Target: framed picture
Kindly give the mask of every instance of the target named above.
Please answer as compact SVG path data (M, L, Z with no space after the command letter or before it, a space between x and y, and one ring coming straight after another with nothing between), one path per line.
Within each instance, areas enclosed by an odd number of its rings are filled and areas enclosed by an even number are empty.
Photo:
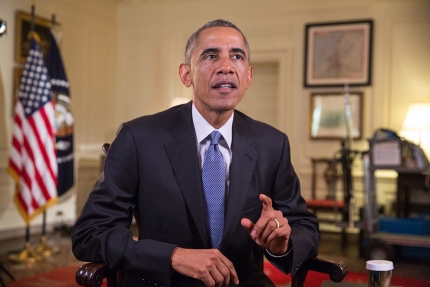
M346 84L350 86L371 85L371 70L372 32L373 20L364 20L362 21L330 23L310 24L306 25L305 48L305 56L304 87L327 87L342 86Z
M361 139L362 135L362 121L363 97L361 92L350 92L349 97L342 93L311 93L310 113L311 117L310 122L310 139L338 139L347 138L348 132L348 126L351 131L351 135L353 139Z
M28 55L30 46L30 42L28 38L28 34L31 28L31 14L21 11L16 11L16 26L15 49L15 61L19 63L25 63L26 59ZM43 56L46 57L50 43L51 39L50 34L51 21L48 19L35 16L35 29L36 33L40 36L40 45ZM56 25L60 25L57 22Z

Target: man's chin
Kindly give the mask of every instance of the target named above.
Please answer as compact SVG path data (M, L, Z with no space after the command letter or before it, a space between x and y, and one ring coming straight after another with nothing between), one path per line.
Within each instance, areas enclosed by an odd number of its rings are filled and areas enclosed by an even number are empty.
M227 112L235 109L235 108L237 104L235 103L220 103L212 106L213 110L219 113Z

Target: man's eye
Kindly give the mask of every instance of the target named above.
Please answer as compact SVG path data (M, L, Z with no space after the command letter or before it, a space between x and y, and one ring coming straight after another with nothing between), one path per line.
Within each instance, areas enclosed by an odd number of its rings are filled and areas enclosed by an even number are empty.
M233 58L236 59L242 60L244 57L242 55L238 54L236 55L234 55Z
M209 59L214 59L215 57L215 55L211 54L209 54L204 57L204 58Z

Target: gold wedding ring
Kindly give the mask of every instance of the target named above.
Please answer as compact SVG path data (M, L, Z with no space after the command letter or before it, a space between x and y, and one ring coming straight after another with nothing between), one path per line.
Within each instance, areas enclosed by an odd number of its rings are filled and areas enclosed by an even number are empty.
M277 219L276 218L272 219L274 220L276 224L276 228L279 228L280 226L280 225Z

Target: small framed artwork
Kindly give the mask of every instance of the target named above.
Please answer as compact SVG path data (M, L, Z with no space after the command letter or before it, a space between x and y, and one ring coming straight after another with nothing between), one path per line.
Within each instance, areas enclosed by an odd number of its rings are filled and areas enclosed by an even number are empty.
M343 139L348 137L348 130L352 131L351 132L352 139L361 139L362 135L362 122L363 94L360 92L350 92L349 94L339 93L311 93L310 114L310 139Z
M31 14L21 11L16 11L16 25L15 48L15 61L19 63L25 63L29 52L30 46L30 41L28 37L31 27ZM48 19L36 16L35 19L35 32L39 35L40 39L40 43L39 44L44 58L46 57L50 44L51 39L50 34L51 21ZM60 25L57 22L56 25Z
M372 32L373 20L364 20L362 21L310 24L306 25L305 32L305 56L304 87L328 87L343 86L347 84L350 86L362 86L371 84L371 70Z

